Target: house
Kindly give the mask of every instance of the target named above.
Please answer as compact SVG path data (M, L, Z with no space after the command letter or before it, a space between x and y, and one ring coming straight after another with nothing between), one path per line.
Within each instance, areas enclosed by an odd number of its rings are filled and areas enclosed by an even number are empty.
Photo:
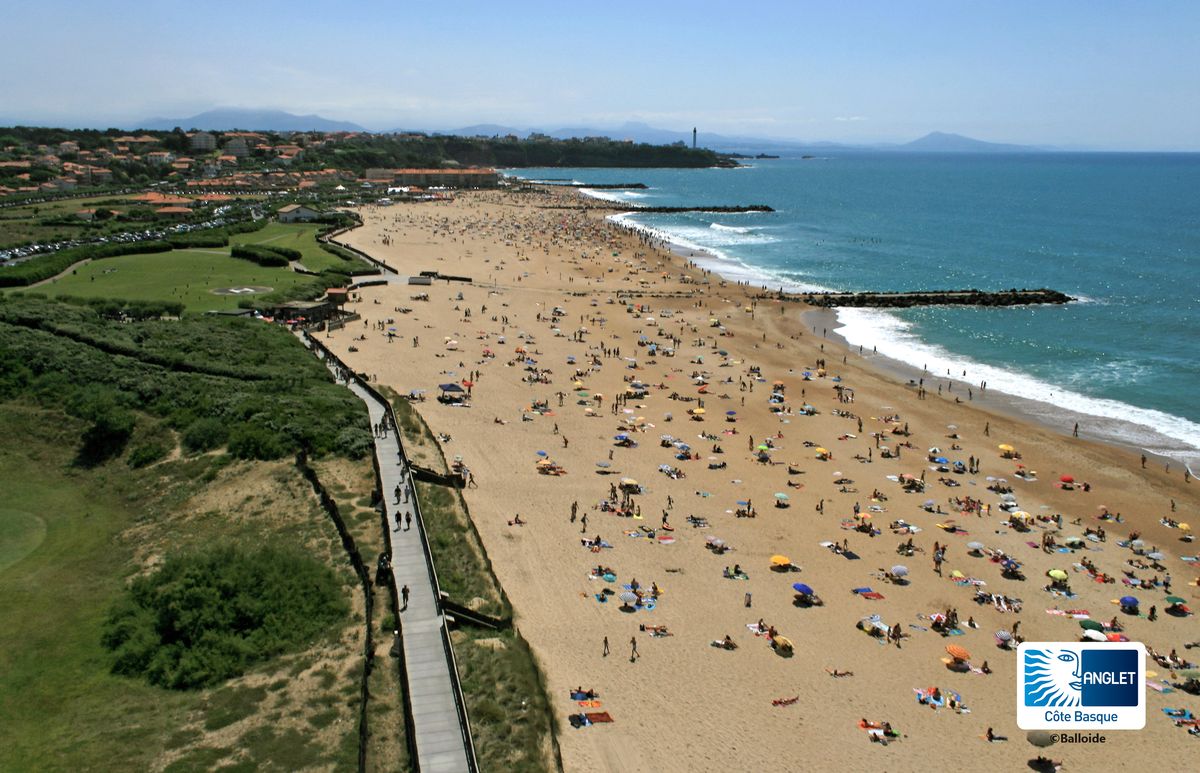
M277 218L280 223L310 222L321 217L322 213L308 206L297 204L289 204L277 210Z
M151 164L164 165L173 163L175 160L175 155L167 151L151 151L144 156L146 162Z
M190 148L194 151L207 152L215 150L217 146L217 141L215 136L208 132L200 131L190 135Z
M154 212L157 216L168 217L176 219L187 217L193 213L188 207L176 206L166 206L158 209Z

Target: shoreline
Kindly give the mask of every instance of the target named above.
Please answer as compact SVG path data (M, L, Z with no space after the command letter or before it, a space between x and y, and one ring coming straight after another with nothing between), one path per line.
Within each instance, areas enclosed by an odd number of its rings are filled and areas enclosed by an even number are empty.
M1190 446L1153 425L1088 412L1044 400L1019 395L989 386L986 393L998 396L1000 412L1011 417L1035 423L1070 438L1073 426L1078 422L1086 439L1119 449L1135 451L1170 464L1181 465L1193 475L1200 469L1200 447ZM608 220L632 231L649 233L660 239L671 252L717 274L725 280L772 292L772 286L760 282L769 278L780 283L787 292L833 292L828 288L768 277L758 268L733 255L705 248L682 239L659 227L640 224L628 218L642 214L636 208L609 216ZM864 353L863 357L884 358L878 370L901 380L901 385L924 378L936 382L950 382L962 389L978 389L978 384L955 377L931 375L912 362L880 352ZM848 326L842 308L818 309L802 305L802 317L826 310L835 321L823 325L849 351L857 347L838 331ZM1154 411L1175 420L1191 423L1189 419L1105 398L1077 395L1087 400L1100 400L1142 411ZM616 198L595 195L585 188L576 190L580 197L616 202ZM1002 371L998 366L970 361L973 366ZM1114 426L1110 431L1094 431L1097 424ZM1129 435L1144 436L1147 445L1143 445ZM969 360L968 356L946 351L949 356ZM879 308L870 311L886 314L891 310ZM1156 437L1161 439L1156 448L1152 444ZM920 346L936 347L921 340Z

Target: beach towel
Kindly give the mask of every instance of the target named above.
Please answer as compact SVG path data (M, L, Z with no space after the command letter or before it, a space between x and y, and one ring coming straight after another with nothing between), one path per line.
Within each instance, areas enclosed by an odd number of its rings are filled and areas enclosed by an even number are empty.
M915 624L909 624L909 627L916 630L927 632L929 628Z
M1168 694L1174 691L1166 682L1146 679L1146 686L1162 694Z
M864 593L859 594L862 598L874 600L883 600L884 596L877 592L873 592L869 591Z
M960 636L965 634L961 629L955 628L945 630L944 635L947 636Z
M869 587L862 587L860 588L852 589L851 593L856 594L871 593L872 589Z
M587 712L585 715L588 720L593 723L611 723L615 721L608 712Z
M591 708L597 708L602 705L601 701L597 700L580 700L576 702L580 707Z
M870 722L860 719L857 724L860 729L873 729L882 730L882 725L878 723Z
M1172 718L1178 720L1189 720L1194 719L1191 710L1171 708L1162 708L1163 713Z

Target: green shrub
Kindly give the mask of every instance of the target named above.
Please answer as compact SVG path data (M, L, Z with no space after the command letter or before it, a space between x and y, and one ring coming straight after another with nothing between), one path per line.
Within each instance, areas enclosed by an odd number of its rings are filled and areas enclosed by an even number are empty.
M158 442L149 442L136 447L131 450L127 459L127 463L130 467L139 468L147 466L162 459L169 453L169 449L163 444Z
M215 418L208 417L195 420L183 431L182 442L187 450L193 452L202 452L212 450L225 444L229 436L228 428L225 423Z
M287 454L289 444L277 434L265 428L249 424L245 424L238 427L231 432L228 445L229 453L236 458L258 460L270 460L279 458Z
M274 656L301 648L349 613L338 578L332 570L304 553L267 546L254 550L232 545L222 545L183 555L170 556L156 573L135 579L107 616L101 641L113 654L113 673L143 677L152 684L171 689L188 689L209 686L245 672L250 666Z

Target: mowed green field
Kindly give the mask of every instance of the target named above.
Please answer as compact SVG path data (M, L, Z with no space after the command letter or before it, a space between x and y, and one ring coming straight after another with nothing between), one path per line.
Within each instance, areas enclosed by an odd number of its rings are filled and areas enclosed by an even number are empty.
M250 261L230 257L229 248L194 248L167 252L129 255L94 261L77 269L74 273L35 289L51 297L66 296L179 301L184 303L188 311L220 310L237 308L239 299L249 295L215 295L210 290L244 286L270 287L274 290L283 290L311 279L288 268L264 268ZM258 232L233 235L231 244L258 244L295 249L302 253L302 265L310 271L318 272L327 268L347 266L346 262L320 248L315 239L316 225L270 223Z
M309 224L288 224L272 222L257 232L234 235L231 239L231 244L257 244L294 249L302 253L301 264L310 271L319 272L329 268L346 267L347 263L336 256L320 248L315 237L320 226Z
M309 280L287 268L264 268L250 261L230 257L228 248L198 248L166 252L129 255L94 261L78 268L74 273L33 289L52 297L62 296L179 301L185 304L188 311L200 311L237 308L239 299L248 295L215 295L209 290L245 286L258 286L281 290Z

